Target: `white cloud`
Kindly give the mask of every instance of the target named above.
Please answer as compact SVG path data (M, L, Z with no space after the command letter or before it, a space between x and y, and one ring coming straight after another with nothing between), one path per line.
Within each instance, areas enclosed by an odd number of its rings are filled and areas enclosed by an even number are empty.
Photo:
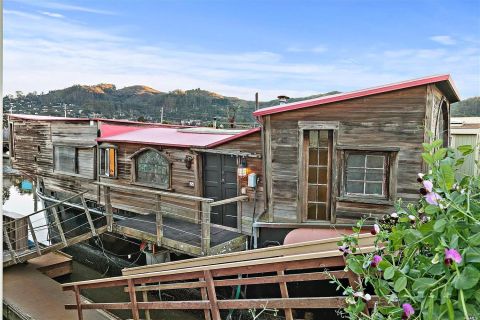
M41 92L66 87L73 84L113 83L120 87L137 84L144 84L162 91L181 89L200 88L217 92L223 95L252 99L255 92L259 91L262 101L274 98L280 93L295 97L334 90L347 91L438 73L452 73L462 94L468 96L479 94L480 82L478 74L480 49L475 45L463 48L452 47L448 53L445 49L405 48L394 50L358 50L342 53L337 52L328 61L322 53L307 61L293 62L282 54L266 51L222 53L178 48L170 44L156 44L142 45L137 40L75 22L46 15L10 10L5 10L4 71L4 93L12 93L17 90ZM327 47L317 46L309 49L320 52Z
M434 36L430 37L430 40L439 43L443 45L452 45L456 44L456 41L451 36L447 35L436 35L438 36Z
M25 4L41 8L52 9L66 11L73 11L89 13L96 14L110 15L114 15L116 13L108 10L104 10L82 6L68 4L60 2L37 0L33 1L29 0L11 0L11 1Z
M46 11L41 11L40 13L47 16L55 18L64 18L64 15L58 13L54 13Z
M292 46L287 47L286 50L287 52L302 53L316 53L316 54L325 52L327 51L327 47L322 45L317 45L319 46L310 47Z

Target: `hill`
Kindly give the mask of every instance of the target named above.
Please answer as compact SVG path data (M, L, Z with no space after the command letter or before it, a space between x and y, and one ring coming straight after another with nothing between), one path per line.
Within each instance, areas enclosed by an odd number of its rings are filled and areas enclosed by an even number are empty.
M480 97L476 96L478 97L474 97L467 99L466 99L454 104L452 104L451 109L451 116L454 117L480 117Z
M174 123L184 121L188 123L206 125L216 117L220 123L228 124L234 117L236 124L249 126L255 122L252 116L256 102L225 96L198 88L184 91L179 89L168 92L163 92L147 86L137 85L118 89L112 84L76 85L67 88L39 94L35 92L26 94L19 92L15 96L9 95L3 98L5 114L9 112L11 107L13 113L17 113L64 116L66 110L69 117L97 117L114 118L160 122L162 107L164 114L164 121ZM289 102L308 99L338 92L331 92L308 97L290 99ZM278 100L259 103L261 108L278 104Z

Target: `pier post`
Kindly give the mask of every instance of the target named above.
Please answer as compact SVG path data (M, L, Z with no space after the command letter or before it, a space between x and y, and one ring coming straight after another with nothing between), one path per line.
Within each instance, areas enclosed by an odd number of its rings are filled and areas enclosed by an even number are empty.
M42 254L41 251L36 235L34 230L33 225L31 221L30 216L26 218L28 223L28 225L30 229L31 234L35 244L36 250L39 256Z
M211 207L210 203L204 201L201 205L202 210L201 239L201 250L203 255L206 256L210 254L210 223Z
M103 187L103 188L105 203L106 214L107 222L107 230L110 232L112 232L113 228L113 212L111 202L110 191L110 187L106 186Z
M156 237L158 247L162 246L163 230L163 218L161 200L161 195L156 195L156 200L155 205L156 211L155 209L156 217Z

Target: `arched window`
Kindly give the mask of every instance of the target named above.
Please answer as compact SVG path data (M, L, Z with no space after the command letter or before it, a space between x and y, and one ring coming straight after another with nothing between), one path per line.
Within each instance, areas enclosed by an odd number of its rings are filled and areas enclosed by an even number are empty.
M442 139L443 141L443 146L446 147L449 145L449 119L448 106L445 100L443 99L440 103L439 109L436 121L436 125L435 132L436 139Z
M164 189L170 189L170 163L168 159L157 150L151 148L147 148L134 154L132 157L134 168L134 182Z

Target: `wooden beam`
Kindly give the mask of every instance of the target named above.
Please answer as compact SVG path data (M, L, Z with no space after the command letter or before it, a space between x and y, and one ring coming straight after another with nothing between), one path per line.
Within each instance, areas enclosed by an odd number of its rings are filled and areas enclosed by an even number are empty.
M34 241L34 242L36 249L37 252L39 256L42 255L41 249L38 242L33 225L31 221L30 217L26 217L28 223L29 229L30 227L30 232Z
M285 281L280 281L279 283L280 287L281 295L283 299L288 299L289 297L289 295L287 285ZM285 308L284 311L286 320L293 320L292 308ZM280 270L276 272L278 276L285 276L285 274L283 270Z
M203 283L205 286L200 288L201 298L202 296L202 301L209 301L208 296L207 290L206 288L206 283L204 278L200 278L198 284ZM211 315L210 308L208 309L204 309L204 319L207 320L211 320Z
M77 309L78 320L83 320L82 303L80 293L80 289L77 287L79 286L74 286L75 297L78 308Z
M147 291L143 291L142 294L143 302L148 302L148 293ZM145 319L147 320L151 320L150 313L149 309L145 310ZM135 286L135 291L138 291L136 287Z
M221 200L214 202L210 203L210 205L211 207L218 206L234 202L240 201L244 201L248 199L248 196L246 195L240 195L242 196L237 196L232 198Z
M108 231L111 232L113 231L113 211L111 201L110 192L110 188L109 186L105 186L103 187L104 197L105 207L106 211L107 227Z
M158 246L162 246L163 232L163 217L161 199L161 195L156 195L156 200L155 204L156 212L156 234L157 244Z
M3 228L4 236L4 240L7 244L7 246L12 260L15 264L17 260L16 257L16 256L11 243L11 240L7 231L6 227Z
M290 308L301 309L338 309L346 306L345 297L339 296L341 297L319 297L297 298L291 298L287 299L279 298L255 299L229 300L219 300L218 305L220 309L259 309L263 308L284 309Z
M139 310L147 310L145 309L154 310L159 310L163 309L168 310L179 310L194 309L196 310L209 309L211 304L207 301L169 301L167 302L138 302L137 305ZM132 308L132 304L128 302L121 302L119 303L93 303L83 304L82 307L83 310L127 310ZM66 310L77 310L77 305L73 304L66 304L65 307Z
M63 243L65 247L68 246L68 243L64 233L63 229L61 225L61 221L56 207L54 206L50 208L52 212L55 220L55 223L59 232L59 234Z
M202 210L202 214L201 235L201 247L202 255L207 256L210 254L210 246L211 226L210 222L211 208L210 203L204 202L203 201L201 206Z
M221 318L217 301L215 286L213 280L212 274L209 270L205 270L204 273L204 278L206 282L207 286L207 294L209 299L210 305L210 309L213 319L214 320L221 320Z
M130 299L131 303L132 315L134 320L140 320L139 312L137 303L137 299L133 281L134 280L130 279L126 282L128 282L128 286Z
M142 284L141 286L137 286L135 287L135 291L147 292L147 291L168 290L184 289L205 288L206 286L206 282L201 280L197 282L187 282L171 283L167 284L151 285L146 285ZM125 291L128 292L128 288L125 288Z
M81 195L80 197L84 211L88 221L92 234L92 236L97 236L97 235L93 221L91 217L89 209L87 205L87 203L84 197L84 195Z

